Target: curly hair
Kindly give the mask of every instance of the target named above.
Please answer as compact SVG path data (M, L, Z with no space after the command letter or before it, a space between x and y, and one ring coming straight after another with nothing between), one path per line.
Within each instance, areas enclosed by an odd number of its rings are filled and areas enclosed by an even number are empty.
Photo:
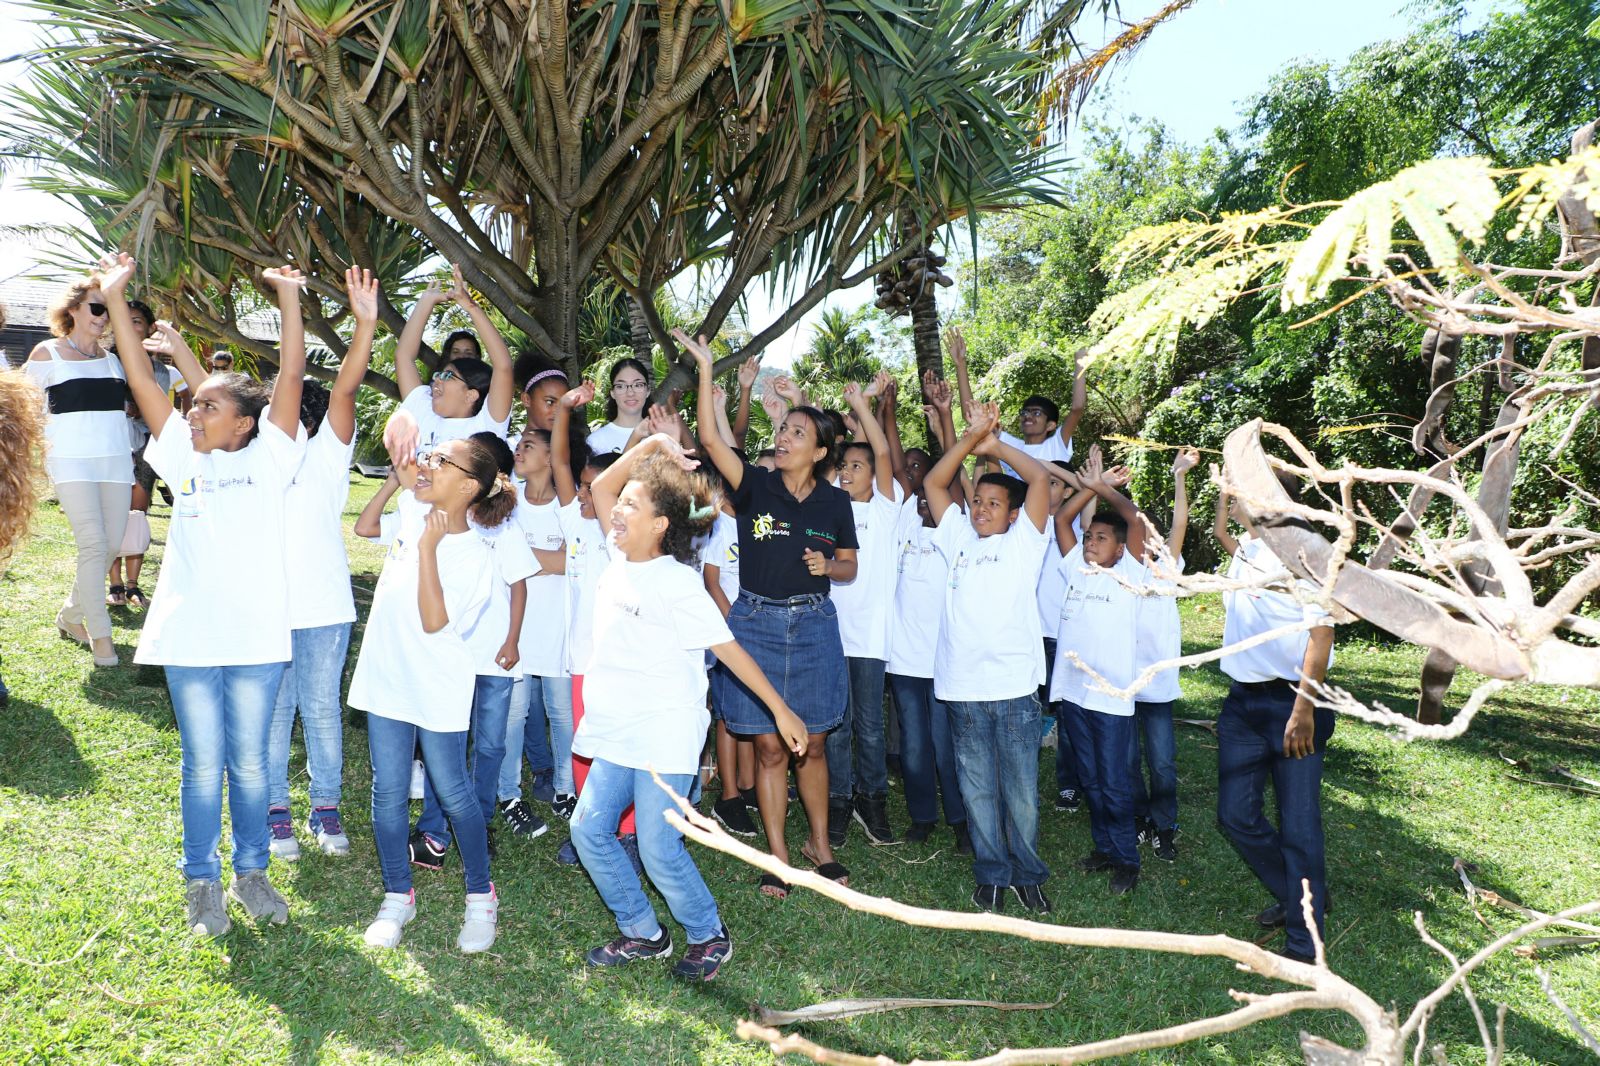
M667 457L656 455L642 461L629 480L640 485L649 496L655 512L669 521L661 543L662 552L687 565L695 565L700 553L694 541L713 527L720 505L720 489L710 477L697 471L687 471Z
M40 483L45 421L45 400L40 388L20 370L0 369L0 423L7 428L0 436L0 569L26 535L34 512Z
M469 508L469 516L482 528L494 528L503 524L516 508L516 494L509 479L513 458L509 447L504 440L494 433L482 431L464 439L471 476L477 481L479 490Z
M315 435L326 417L330 400L330 393L327 387L313 379L307 378L302 381L302 389L299 419L310 437Z
M66 288L50 305L48 311L48 318L51 334L60 337L66 337L72 330L72 312L84 302L91 291L100 288L102 279L98 273L90 273L83 278L70 283Z

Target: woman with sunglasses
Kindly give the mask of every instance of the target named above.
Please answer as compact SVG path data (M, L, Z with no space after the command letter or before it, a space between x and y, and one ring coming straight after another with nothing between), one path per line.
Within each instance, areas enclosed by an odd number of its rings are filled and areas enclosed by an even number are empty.
M617 453L625 451L636 432L640 430L650 392L650 370L645 364L636 358L625 357L613 365L610 372L610 392L605 407L606 423L590 433L587 442L592 454Z
M123 363L100 343L109 326L108 308L98 272L70 284L48 310L52 338L35 346L26 365L27 374L45 391L47 411L45 464L76 542L76 579L55 621L62 636L92 648L96 666L115 666L120 662L111 640L112 626L105 600L109 561L122 542L130 508L134 477L126 412L129 394ZM135 355L145 358L135 345Z

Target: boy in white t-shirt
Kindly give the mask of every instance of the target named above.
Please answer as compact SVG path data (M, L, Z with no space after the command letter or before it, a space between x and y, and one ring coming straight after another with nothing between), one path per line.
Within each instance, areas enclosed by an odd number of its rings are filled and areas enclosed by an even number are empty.
M1050 874L1037 850L1038 686L1045 672L1034 592L1047 541L1049 474L1042 464L994 437L999 408L989 403L924 480L930 511L937 524L936 544L950 567L935 665L934 695L950 709L960 787L974 848L975 906L999 912L1008 887L1027 910L1046 914L1052 907L1041 886ZM949 488L968 453L1004 460L1026 475L1026 484L1002 474L984 474L976 488L969 518L953 505Z
M1062 723L1062 709L1049 696L1056 655L1056 634L1065 586L1065 576L1061 568L1063 554L1053 534L1046 549L1036 592L1036 599L1042 632L1046 669L1045 681L1040 690L1040 699L1046 715L1045 736L1053 723L1056 733L1055 771L1057 793L1054 806L1057 811L1075 812L1081 809L1081 787L1067 731ZM1053 460L1045 464L1050 474L1050 514L1052 521L1067 500L1069 487L1076 488L1077 477L1063 461Z
M1060 701L1080 780L1088 801L1094 850L1077 865L1085 872L1112 871L1111 891L1124 895L1138 883L1139 863L1134 816L1132 772L1136 753L1133 700L1099 691L1095 676L1118 688L1129 686L1134 678L1137 595L1134 589L1146 581L1144 525L1135 506L1106 480L1099 448L1095 447L1078 479L1079 489L1056 516L1056 537L1064 556L1060 564L1065 580L1057 634L1057 655L1050 698ZM1096 497L1111 505L1097 512L1079 539L1072 521Z
M1086 408L1086 382L1081 349L1074 353L1074 381L1070 408L1064 421L1056 401L1040 395L1029 396L1023 402L1019 416L1018 435L1003 432L999 434L1001 441L1041 462L1069 462L1073 454L1071 439ZM974 405L967 367L967 346L959 330L952 328L946 335L956 372L963 414L970 420ZM1009 474L1016 474L1010 464L1002 461L1002 469Z

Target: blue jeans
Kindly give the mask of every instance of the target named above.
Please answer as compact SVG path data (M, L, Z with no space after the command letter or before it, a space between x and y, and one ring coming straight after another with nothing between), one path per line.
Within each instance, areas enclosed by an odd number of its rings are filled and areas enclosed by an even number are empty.
M1295 701L1294 686L1288 682L1232 683L1218 719L1218 825L1249 867L1287 913L1287 949L1306 956L1315 952L1303 915L1301 880L1310 881L1316 922L1322 930L1326 897L1325 848L1320 803L1320 794L1325 748L1334 728L1334 712L1318 708L1314 713L1315 754L1296 759L1283 754L1283 735ZM1279 828L1274 828L1263 812L1265 785L1270 774L1279 812Z
M1053 638L1045 637L1044 643L1047 674L1040 700L1056 720L1057 745L1055 755L1055 770L1056 786L1058 791L1070 789L1076 791L1081 787L1072 745L1064 719L1062 702L1048 700L1048 693L1053 677L1057 641Z
M485 822L470 783L466 765L465 732L447 733L428 730L374 713L368 713L368 734L372 773L372 826L385 892L406 893L413 887L408 845L409 827L409 789L413 756L419 743L427 774L452 825L465 873L467 893L487 893L491 886Z
M1134 818L1133 766L1137 753L1134 718L1086 709L1069 701L1063 701L1065 725L1071 738L1080 782L1089 805L1092 837L1095 850L1109 856L1118 864L1137 868L1140 864Z
M284 670L277 695L271 730L269 753L269 808L289 808L288 762L295 715L299 711L310 779L309 797L312 808L339 805L342 795L342 731L340 689L348 648L351 623L292 630L292 660Z
M236 875L267 869L269 860L268 805L268 750L274 704L285 663L242 666L204 667L166 666L165 672L181 742L181 775L180 798L184 851L180 866L186 879L219 880L223 781L226 774L232 837L232 865Z
M1136 730L1132 776L1134 787L1134 809L1136 818L1150 820L1159 831L1176 829L1177 805L1177 776L1172 701L1135 703ZM1139 762L1139 748L1141 739L1145 763L1148 767L1150 779L1147 792L1143 769Z
M513 686L506 729L506 752L513 757L503 760L498 787L501 801L521 798L521 764L525 756L533 775L553 773L554 792L574 794L571 747L573 734L571 702L572 677L564 675L549 677L524 675Z
M1050 872L1038 854L1038 726L1041 711L1035 693L1005 701L948 702L961 796L965 804L975 856L972 870L977 884L1022 886L1042 884Z
M597 757L592 763L571 822L572 840L583 864L623 935L651 940L660 934L661 926L639 878L616 836L621 813L631 804L636 809L638 850L645 871L692 943L702 943L722 933L722 923L714 900L684 843L680 832L665 821L664 812L677 806L646 770L628 768ZM660 775L678 796L687 796L695 774Z
M886 796L888 788L884 710L883 702L886 661L862 657L846 657L849 699L843 721L828 735L826 743L830 799L847 800L857 793L880 798Z
M949 708L934 697L932 679L890 674L888 680L900 723L902 774L909 816L913 822L932 823L937 821L939 796L942 792L945 820L950 825L964 824L968 816L961 797Z
M467 761L473 788L486 825L491 822L496 810L497 789L506 748L506 726L514 677L477 675L470 721L470 734L449 734L460 737L464 747L470 735L471 754ZM442 810L430 778L425 778L423 807L416 828L447 844L451 839Z

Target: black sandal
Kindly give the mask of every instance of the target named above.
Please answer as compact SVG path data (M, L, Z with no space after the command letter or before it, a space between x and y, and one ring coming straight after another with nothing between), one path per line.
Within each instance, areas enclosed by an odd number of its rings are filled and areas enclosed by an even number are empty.
M110 585L105 603L109 606L127 606L126 590L125 586L121 585Z
M131 585L126 587L125 592L127 605L142 608L148 607L148 599L142 591L137 585Z
M770 873L763 873L758 879L758 887L762 894L772 898L781 900L786 898L790 891L790 886L780 878Z
M849 869L842 864L835 861L823 864L816 868L816 872L824 878L848 887Z

